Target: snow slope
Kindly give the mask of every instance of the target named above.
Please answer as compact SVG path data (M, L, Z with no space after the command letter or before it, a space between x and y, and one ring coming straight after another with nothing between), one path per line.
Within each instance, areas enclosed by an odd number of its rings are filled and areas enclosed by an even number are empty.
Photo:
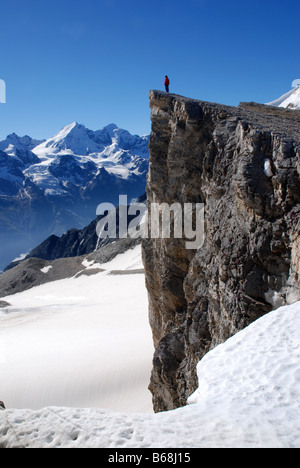
M296 87L292 89L288 92L284 94L279 98L271 102L265 104L267 105L286 108L293 109L300 109L300 86L296 86Z
M157 414L127 414L99 408L85 408L47 407L36 411L27 409L18 410L10 409L0 412L0 446L6 447L73 448L95 447L116 448L140 447L159 448L200 448L204 447L245 448L289 448L300 448L300 302L283 307L264 316L207 354L198 365L199 388L190 398L190 405L176 410Z
M152 336L148 320L148 304L143 271L137 272L136 268L142 268L140 251L142 247L138 246L114 259L110 265L88 265L95 271L99 267L99 273L89 276L83 275L42 285L12 296L7 296L5 300L13 306L0 311L0 397L8 407L38 409L47 405L88 407L95 406L113 409L126 412L141 411L152 412L152 399L148 387L151 372L153 351ZM43 272L48 273L49 268Z

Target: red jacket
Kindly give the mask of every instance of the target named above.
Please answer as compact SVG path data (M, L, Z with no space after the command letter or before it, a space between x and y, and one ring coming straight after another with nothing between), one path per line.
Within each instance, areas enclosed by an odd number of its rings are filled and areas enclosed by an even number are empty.
M167 78L166 76L164 84L167 85L171 84L170 83L168 76Z

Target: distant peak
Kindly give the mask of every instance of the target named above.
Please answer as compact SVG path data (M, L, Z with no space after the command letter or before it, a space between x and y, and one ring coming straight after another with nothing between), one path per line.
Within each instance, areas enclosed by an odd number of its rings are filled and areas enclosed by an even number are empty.
M65 126L64 126L62 130L66 130L70 131L74 129L75 128L83 128L81 127L85 128L84 125L78 123L78 122L75 121L73 122L72 123Z
M53 138L64 138L68 136L66 135L72 134L77 131L85 131L87 130L85 126L76 122L72 122L72 123L67 125L61 129L59 133Z
M106 125L104 128L108 130L113 130L118 128L118 127L115 123L111 123L111 124Z
M26 135L22 137L18 135L14 132L11 134L7 135L7 139L11 140L15 140L20 141L23 139L28 139L32 140L31 139L30 137Z
M289 91L273 101L266 103L266 105L281 107L292 109L300 110L300 86L298 85L297 85Z

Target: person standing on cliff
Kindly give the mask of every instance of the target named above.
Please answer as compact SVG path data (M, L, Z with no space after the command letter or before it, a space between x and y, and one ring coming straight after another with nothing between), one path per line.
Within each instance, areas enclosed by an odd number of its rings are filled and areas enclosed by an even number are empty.
M167 75L165 75L165 80L164 85L165 83L165 89L167 93L169 93L169 89L170 81Z

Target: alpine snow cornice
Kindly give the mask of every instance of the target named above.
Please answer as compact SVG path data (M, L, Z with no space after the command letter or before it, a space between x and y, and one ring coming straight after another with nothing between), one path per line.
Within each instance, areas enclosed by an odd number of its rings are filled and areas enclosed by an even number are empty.
M152 127L149 146L150 154L147 188L148 203L205 203L205 242L199 250L187 250L184 239L149 238L143 240L143 256L149 300L149 311L155 346L155 351L150 388L153 394L154 407L156 411L171 409L185 404L188 397L197 388L196 365L205 353L274 308L300 299L300 124L300 112L251 103L245 103L236 108L191 99L158 91L150 91L150 100Z

